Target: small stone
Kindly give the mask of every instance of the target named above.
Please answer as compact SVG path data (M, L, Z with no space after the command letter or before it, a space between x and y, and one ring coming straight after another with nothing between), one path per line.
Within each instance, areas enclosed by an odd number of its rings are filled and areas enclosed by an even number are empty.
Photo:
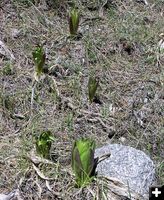
M108 138L111 139L116 133L116 131L115 130L111 130L110 132L109 130Z
M135 0L140 3L145 3L143 4L148 5L148 1L146 0Z
M0 57L3 56L11 60L15 60L15 58L13 54L12 53L5 44L5 43L0 40Z
M120 142L125 143L126 139L125 137L121 137L119 138Z
M13 39L15 39L19 37L20 36L21 30L15 29L17 28L12 28L11 31L11 35Z

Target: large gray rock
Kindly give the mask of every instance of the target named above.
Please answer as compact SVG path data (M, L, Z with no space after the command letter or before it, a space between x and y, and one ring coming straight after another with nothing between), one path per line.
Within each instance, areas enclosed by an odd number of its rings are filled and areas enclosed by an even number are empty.
M155 181L155 167L152 160L143 152L134 148L131 147L118 144L110 144L97 149L96 149L95 153L95 157L100 156L101 156L110 152L111 156L108 158L99 163L97 167L98 176L101 175L108 177L116 178L122 182L129 187L129 189L141 195L145 198L147 199L149 191L149 186L153 184Z
M0 200L9 200L13 199L15 195L15 191L12 192L8 194L0 194Z

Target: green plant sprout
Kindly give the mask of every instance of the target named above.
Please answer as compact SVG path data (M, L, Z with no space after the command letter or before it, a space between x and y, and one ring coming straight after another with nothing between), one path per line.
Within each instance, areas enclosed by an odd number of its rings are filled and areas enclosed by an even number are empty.
M44 158L48 158L46 159L50 158L50 150L52 143L53 140L54 142L55 138L51 135L53 134L49 131L43 131L39 136L36 141L36 149L37 153L43 157Z
M92 181L95 175L95 171L97 164L98 159L94 159L95 146L95 142L89 139L82 139L84 138L77 140L74 143L72 151L72 157L71 161L72 169L75 175L76 179L76 186L79 188L85 186Z
M96 78L90 76L89 78L88 85L88 89L89 99L90 103L92 103L96 93L98 85L99 85L99 81L97 80L96 79Z
M77 34L78 28L79 26L80 14L78 10L74 8L74 9L71 10L69 14L69 28L71 37L75 37Z
M36 81L38 81L40 77L44 70L43 68L45 63L45 56L46 58L44 50L42 46L37 46L39 47L35 47L37 48L32 52L33 58L35 65L35 76L34 76Z
M51 77L49 74L49 70L43 65L45 65L46 55L44 51L44 49L42 45L38 45L32 53L33 59L35 66L34 80L32 84L31 99L31 116L32 114L34 98L35 88L37 84L40 80L45 78L46 77L51 80L52 85L51 83L52 88L51 88L54 92L55 90L57 94L59 97L59 91L57 87L57 85L55 80L52 75Z

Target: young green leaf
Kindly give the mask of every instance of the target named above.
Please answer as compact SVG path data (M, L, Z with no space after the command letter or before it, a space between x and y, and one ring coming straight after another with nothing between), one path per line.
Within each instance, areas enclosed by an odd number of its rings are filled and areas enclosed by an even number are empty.
M78 27L79 27L79 23L80 15L78 10L77 9L73 9L73 11L72 9L69 15L69 23L70 35L73 36L77 35Z
M36 76L40 77L40 76L43 72L44 69L43 69L45 62L45 54L44 50L42 46L39 46L33 51L32 56L33 54L33 59L35 64L35 68Z
M97 163L97 159L94 159L95 143L94 141L87 139L82 139L75 141L73 146L72 153L72 158L71 163L73 172L74 172L76 177L76 181L77 187L82 187L89 183L91 181L95 174L95 170Z
M92 103L97 89L99 82L100 81L96 80L97 79L93 77L89 77L88 86L88 91L90 103Z
M51 145L52 145L52 141L54 141L54 137L53 137L51 132L49 131L46 131L42 132L39 136L36 141L36 149L37 153L41 155L41 156L45 158L49 158Z

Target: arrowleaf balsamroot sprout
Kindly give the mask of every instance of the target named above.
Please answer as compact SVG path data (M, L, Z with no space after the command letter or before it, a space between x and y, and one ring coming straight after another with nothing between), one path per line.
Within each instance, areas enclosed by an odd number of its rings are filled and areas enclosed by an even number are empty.
M95 175L95 170L97 165L98 159L94 159L95 146L95 142L89 139L82 139L84 138L77 140L74 143L72 151L72 157L71 161L72 169L75 175L76 179L76 186L79 188L85 186L92 181Z
M99 82L100 81L96 80L96 78L90 76L89 78L88 85L88 91L90 103L92 103L95 96L95 94L97 90L98 84L99 86Z
M43 158L47 158L47 160L50 156L50 150L52 143L53 140L54 142L55 138L51 135L53 134L49 131L43 131L39 136L36 141L36 149L37 153L43 157Z
M35 47L37 48L32 52L33 58L35 65L35 79L38 81L39 78L43 72L44 69L43 69L45 62L45 58L46 58L44 50L42 46L37 46L39 47Z
M69 26L70 34L73 38L74 37L77 35L78 28L79 26L80 14L78 10L74 8L74 9L71 10L69 14Z

